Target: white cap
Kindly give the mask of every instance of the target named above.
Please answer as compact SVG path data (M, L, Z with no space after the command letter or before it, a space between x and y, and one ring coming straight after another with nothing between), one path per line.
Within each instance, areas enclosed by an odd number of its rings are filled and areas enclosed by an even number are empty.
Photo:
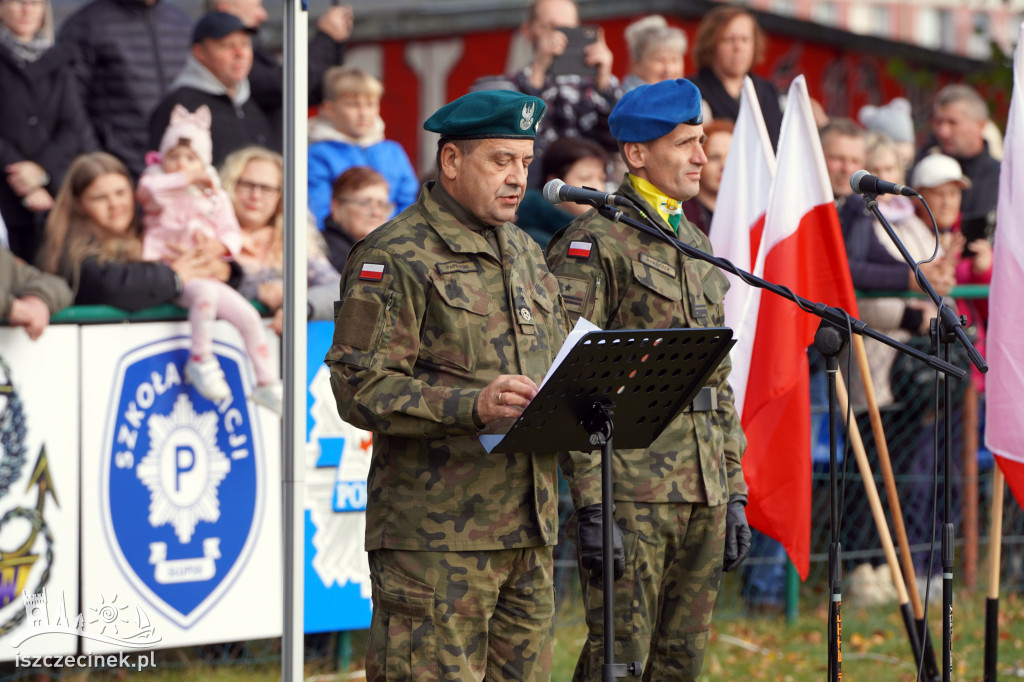
M911 181L911 185L916 188L934 188L949 182L957 182L964 189L970 189L972 185L971 181L963 174L960 164L952 157L942 154L933 154L923 158L913 169Z

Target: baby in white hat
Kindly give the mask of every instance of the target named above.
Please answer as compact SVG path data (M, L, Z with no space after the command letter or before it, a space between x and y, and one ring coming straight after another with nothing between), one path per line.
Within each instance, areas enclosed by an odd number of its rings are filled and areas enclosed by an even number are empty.
M229 196L219 185L218 176L212 165L211 113L205 104L194 113L177 104L172 112L158 152L147 154L147 167L139 182L137 195L144 212L143 258L171 263L183 253L198 249L212 258L233 259L241 249L242 233ZM255 308L231 286L216 279L192 279L180 283L179 304L188 309L192 332L190 357L184 368L185 377L202 397L215 403L231 397L231 390L213 350L213 324L217 318L226 319L240 331L256 374L257 386L251 397L254 402L268 407L280 414L282 406L281 383L272 363L265 329Z

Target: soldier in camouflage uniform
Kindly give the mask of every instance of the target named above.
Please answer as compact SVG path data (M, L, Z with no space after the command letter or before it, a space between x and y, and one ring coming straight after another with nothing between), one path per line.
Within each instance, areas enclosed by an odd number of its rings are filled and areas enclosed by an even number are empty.
M645 680L697 680L701 669L722 569L733 570L747 555L750 533L745 517L746 491L740 460L746 442L739 423L727 378L731 365L727 358L710 377L708 384L647 450L615 450L613 458L616 573L614 613L616 662L642 661ZM563 299L572 319L581 315L605 329L708 327L723 326L727 279L711 264L685 257L662 239L589 211L556 235L548 247L548 263L560 282ZM629 171L617 191L640 207L666 235L710 252L710 240L683 217L680 202L697 194L700 171L707 159L702 149L701 100L697 88L683 79L639 87L622 97L609 119ZM573 452L570 466L563 465L577 511L569 530L576 538L589 633L576 669L576 680L600 680L603 648L601 569L601 498L599 457ZM633 219L642 220L639 210L624 208Z
M423 186L417 203L358 243L350 254L343 279L333 344L326 358L340 415L352 425L375 432L369 475L365 546L369 553L374 611L367 645L366 666L368 680L547 680L550 676L554 599L552 547L557 538L556 454L487 454L477 439L482 431L515 417L529 403L566 334L567 317L540 248L511 222L525 187L535 132L546 105L537 98L504 90L468 94L441 108L423 126L438 134L438 179Z

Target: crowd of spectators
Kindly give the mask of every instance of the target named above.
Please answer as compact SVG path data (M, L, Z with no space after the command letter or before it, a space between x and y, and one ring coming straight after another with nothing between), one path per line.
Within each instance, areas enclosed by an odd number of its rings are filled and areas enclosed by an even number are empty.
M209 0L196 22L169 0L92 0L67 18L55 35L48 0L0 0L0 150L7 181L0 183L0 236L17 258L65 279L77 304L105 303L129 310L182 300L183 288L192 280L210 279L230 285L274 314L273 328L281 332L283 311L283 163L281 158L283 75L281 63L258 35L268 15L260 0ZM931 112L913 112L906 98L865 106L852 118L831 118L819 132L855 287L862 292L920 292L921 286L848 182L861 167L895 183L907 178L930 202L943 240L936 258L920 269L942 295L958 283L986 283L990 277L999 164L986 102L968 85L948 85L936 94ZM626 28L623 81L612 73L617 60L600 29L589 35L575 70L561 58L582 26L574 0L534 0L519 30L532 49L531 61L517 72L479 77L470 89L511 89L541 97L547 105L517 223L542 244L585 208L568 202L552 208L537 188L556 177L572 185L605 189L621 177L618 147L608 128L608 115L624 91L685 75L688 35L659 16L644 17ZM377 226L414 203L420 186L405 148L386 137L379 106L385 93L380 79L343 63L354 20L350 7L334 6L319 18L309 48L310 105L319 107L310 124L309 170L310 250L308 268L309 318L331 318L338 279L351 246ZM147 258L136 188L150 153L160 149L174 110L209 110L213 162L241 234L241 246L228 256L190 245L178 245L159 259ZM707 234L745 78L751 77L773 147L777 144L783 105L776 82L752 72L764 59L766 38L750 11L725 4L707 13L692 38L689 76L703 95L706 164L699 194L682 206L686 217ZM870 298L860 310L878 327L898 335L924 335L933 310L918 301ZM884 215L913 242L915 255L930 255L927 216L916 206L897 197L879 202ZM59 295L15 297L6 303L5 318L38 335L41 299L51 312L67 302ZM883 405L896 401L888 390L892 357L875 359L876 391ZM983 341L987 308L984 300L958 303ZM855 382L850 382L855 404L863 400ZM918 130L913 122L926 119L929 128Z

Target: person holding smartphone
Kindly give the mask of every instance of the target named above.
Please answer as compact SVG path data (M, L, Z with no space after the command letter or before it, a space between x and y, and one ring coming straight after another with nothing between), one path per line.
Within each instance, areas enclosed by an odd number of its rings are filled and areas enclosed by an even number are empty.
M541 98L547 106L547 115L541 123L535 143L536 168L548 145L563 137L588 138L600 144L609 155L617 155L617 145L609 130L608 116L622 93L618 79L612 74L613 56L600 27L580 25L577 6L573 0L534 0L520 29L522 35L532 46L533 58L526 67L512 75L483 77L471 86L471 91L497 89L514 90ZM528 181L530 187L539 187L544 179L538 174L531 174Z

